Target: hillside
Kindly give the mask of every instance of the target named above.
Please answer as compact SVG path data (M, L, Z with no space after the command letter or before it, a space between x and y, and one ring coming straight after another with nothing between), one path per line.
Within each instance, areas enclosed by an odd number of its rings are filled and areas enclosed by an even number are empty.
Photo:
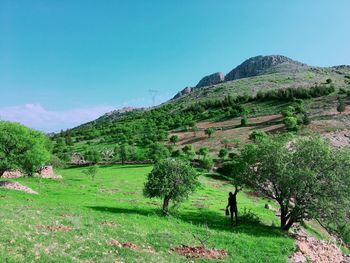
M92 148L98 149L111 148L124 143L132 145L139 154L135 159L147 159L147 152L151 144L157 142L166 142L169 134L174 133L181 137L180 145L192 143L199 146L208 146L212 152L217 152L223 145L219 142L225 139L232 139L236 138L243 142L247 142L250 132L254 129L262 129L266 131L273 131L279 128L283 130L282 118L275 118L284 108L294 103L292 99L302 99L303 106L313 121L309 129L320 132L328 132L349 127L349 121L343 116L347 113L340 116L334 113L326 114L336 108L338 96L343 97L347 100L346 92L350 87L350 66L338 66L325 68L309 66L283 56L258 56L247 60L223 77L223 73L215 73L200 80L197 86L193 88L186 88L186 92L179 93L171 100L156 107L139 109L127 108L107 113L96 120L54 136L55 142L60 137L66 138L69 147L63 150L67 153L85 151ZM266 92L278 90L289 91L311 91L318 90L315 94L305 96L301 94L295 94L288 98L281 97L278 93L275 97L261 99ZM189 139L188 126L194 122L200 131L195 138ZM210 140L206 140L203 129L213 127L219 131ZM248 128L238 128L242 114L252 119ZM260 116L266 120L274 119L272 123L266 121L263 126L254 120ZM220 126L227 126L222 121L228 122L231 128ZM325 93L320 94L319 90L330 90ZM202 86L206 83L210 83L210 86ZM220 82L212 86L216 81Z

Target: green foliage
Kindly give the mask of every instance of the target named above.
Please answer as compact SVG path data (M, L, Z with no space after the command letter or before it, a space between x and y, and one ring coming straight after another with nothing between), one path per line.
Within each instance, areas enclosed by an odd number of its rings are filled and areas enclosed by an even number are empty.
M285 117L283 120L283 121L285 125L287 130L290 131L297 131L299 126L298 125L298 119L295 117Z
M214 134L215 130L212 128L207 128L206 130L205 128L205 133L209 138Z
M303 116L302 122L304 125L308 125L311 124L311 121L308 115L308 114L305 113Z
M178 136L176 135L172 135L169 139L169 141L173 143L173 145L177 145L176 144L179 140Z
M316 86L309 88L301 88L303 87L295 88L278 89L268 90L266 91L262 90L257 93L257 100L263 101L270 100L278 100L291 101L295 99L306 99L319 97L324 96L326 96L334 92L335 90L334 86L330 85L316 85Z
M246 163L244 176L239 177L240 182L256 191L260 192L271 198L275 199L279 203L281 211L281 228L286 231L296 222L300 222L305 219L326 219L333 216L336 211L345 209L349 206L350 186L350 152L343 150L337 150L332 148L327 141L318 137L311 136L304 138L297 138L288 143L290 138L284 136L280 136L260 141L255 145L246 145L241 152L241 157Z
M256 142L256 141L261 140L268 137L268 134L266 132L258 130L255 130L249 135L249 139Z
M204 158L200 160L200 167L204 169L209 172L211 171L214 165L213 159L209 157L204 157Z
M197 154L201 156L203 156L204 159L209 153L209 148L205 147L201 147L198 151Z
M337 111L340 113L344 112L346 108L346 104L345 104L344 100L339 100L337 108Z
M244 127L248 125L248 118L245 116L241 118L241 126Z
M224 159L225 159L225 158L228 154L228 149L226 148L222 148L224 149L220 149L218 156L219 158Z
M151 145L150 144L149 153L149 157L152 161L156 162L160 160L164 159L170 156L170 153L168 149L164 144L160 143L155 143Z
M98 170L98 169L96 165L94 165L87 168L87 169L83 171L83 173L92 178L91 179L93 182L95 179L96 174L97 176Z
M147 182L145 184L143 192L146 197L152 198L156 197L163 198L163 213L168 215L168 209L169 201L176 203L180 202L187 198L190 193L194 192L198 184L197 178L198 176L194 169L188 164L182 161L177 160L173 159L166 159L160 161L156 163L152 171L148 176Z
M92 149L87 151L84 154L84 156L85 160L91 163L95 164L101 161L101 153L97 150Z
M51 156L50 152L51 148L50 142L44 134L30 129L17 123L8 122L4 121L0 121L0 174L7 170L21 170L29 175L33 175L36 169L46 164L50 160Z
M185 145L182 149L183 153L185 154L188 159L192 159L194 158L196 153L194 148L193 145L189 144L187 145Z
M332 82L332 79L328 78L327 80L326 78L326 83L329 84L333 83Z

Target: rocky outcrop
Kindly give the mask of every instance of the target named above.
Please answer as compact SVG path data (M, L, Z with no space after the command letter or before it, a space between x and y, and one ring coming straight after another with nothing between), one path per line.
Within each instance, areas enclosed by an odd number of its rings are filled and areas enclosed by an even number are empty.
M54 171L52 166L43 166L45 167L41 167L37 172L38 173L38 177L39 177L47 179L62 179L62 176L58 175L56 175L55 176Z
M213 85L223 82L225 77L223 72L218 72L207 76L203 77L196 86L196 88L200 88L201 87Z
M173 98L174 99L176 99L182 97L184 95L188 94L192 92L193 88L189 87L184 88L182 91L181 91L176 94Z
M5 178L9 178L7 179L14 178L18 178L23 176L22 172L18 170L14 171L6 171L2 173L4 174L0 175L0 177Z
M229 81L249 77L256 76L264 73L268 70L272 68L282 64L298 66L307 66L299 62L293 60L287 57L279 55L271 55L269 56L259 56L253 57L245 61L241 64L235 68L225 76L225 81Z

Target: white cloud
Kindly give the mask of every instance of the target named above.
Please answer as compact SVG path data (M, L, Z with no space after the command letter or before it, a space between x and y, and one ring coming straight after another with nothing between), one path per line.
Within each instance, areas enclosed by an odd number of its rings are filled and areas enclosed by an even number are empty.
M106 113L115 109L114 107L106 106L99 106L87 108L79 108L61 111L51 111L46 109L39 104L26 104L22 105L0 108L0 116L1 120L5 120L17 122L21 123L29 127L46 132L56 132L63 129L71 128L83 123L93 120Z

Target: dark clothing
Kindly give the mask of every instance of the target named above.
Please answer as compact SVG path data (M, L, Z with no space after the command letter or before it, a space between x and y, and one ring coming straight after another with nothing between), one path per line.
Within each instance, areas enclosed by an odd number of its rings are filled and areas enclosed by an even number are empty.
M230 195L228 199L228 203L227 208L230 207L231 223L232 226L233 224L233 215L235 215L235 223L237 226L238 222L238 211L237 206L236 193L231 195Z

